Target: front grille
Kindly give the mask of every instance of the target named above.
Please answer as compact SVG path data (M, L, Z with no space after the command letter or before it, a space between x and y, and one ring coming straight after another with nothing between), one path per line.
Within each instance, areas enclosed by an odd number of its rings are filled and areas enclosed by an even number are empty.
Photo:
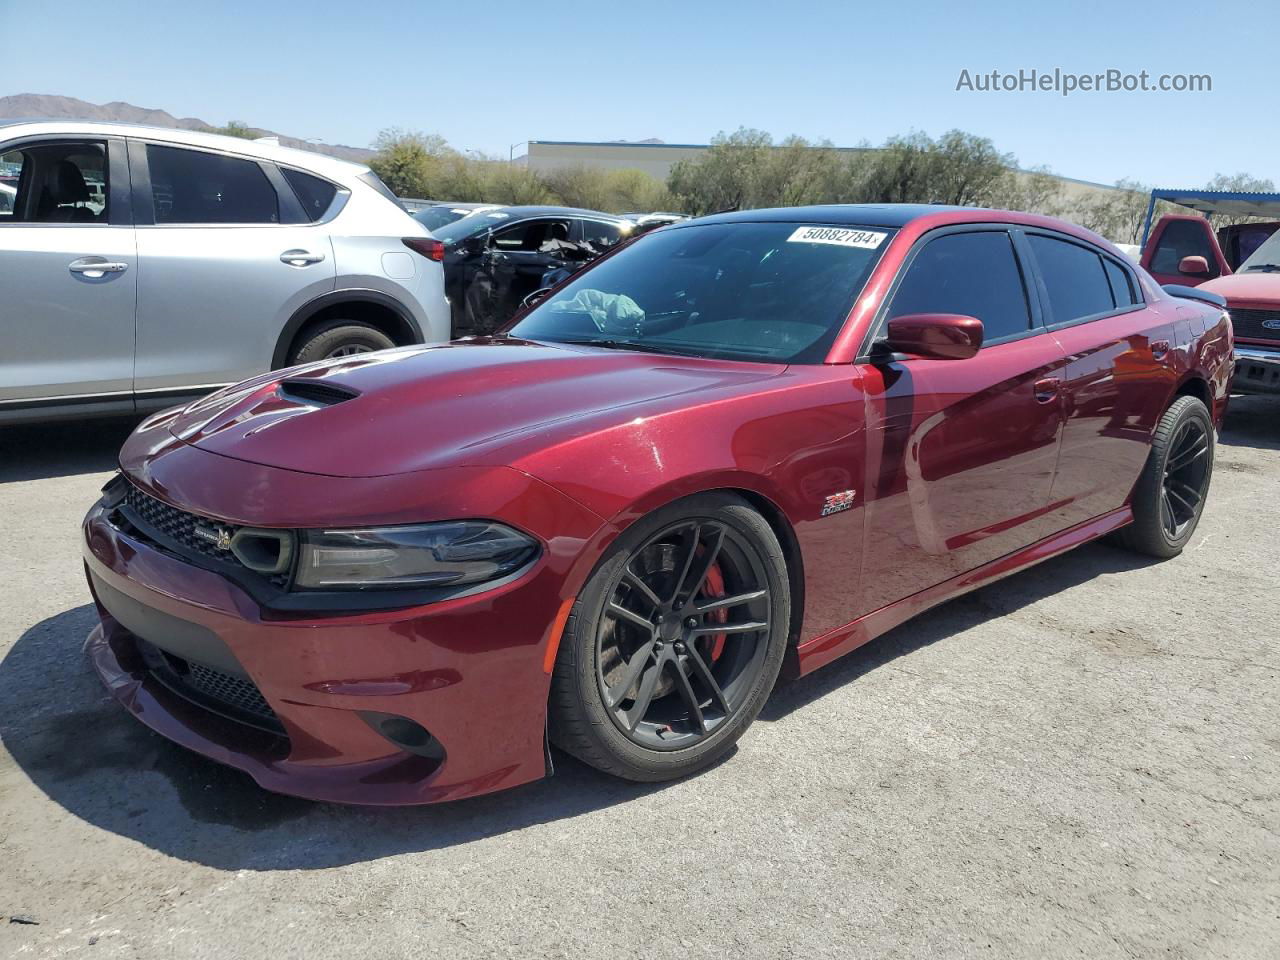
M264 719L276 720L274 713L256 686L247 679L224 673L193 662L188 662L189 670L186 680L191 687L227 705Z
M128 518L139 531L157 544L181 555L198 555L261 577L274 586L283 589L289 584L289 573L268 575L255 572L244 566L233 552L218 546L219 538L224 543L241 528L236 525L208 518L181 510L151 496L129 482L121 506L128 509Z
M1234 334L1238 338L1280 341L1280 310L1248 309L1229 308ZM1264 322L1276 324L1276 329L1270 329L1264 326Z
M283 727L275 713L252 681L246 678L226 673L178 656L139 638L135 638L140 654L150 673L170 690L198 705L228 718L279 734L283 732Z

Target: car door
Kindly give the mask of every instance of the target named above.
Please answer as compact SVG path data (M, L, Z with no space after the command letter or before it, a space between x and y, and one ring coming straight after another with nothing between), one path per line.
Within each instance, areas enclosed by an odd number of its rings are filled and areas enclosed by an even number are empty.
M569 218L545 217L525 220L498 228L489 234L483 251L474 259L465 280L466 333L490 334L513 316L526 296L541 287L543 275L567 264L566 251L571 247Z
M305 303L334 289L336 273L333 251L326 227L313 225L275 164L215 151L133 140L130 144L138 222L138 253L141 264L138 292L136 387L140 402L149 397L168 398L181 393L197 393L268 370L279 335L294 312Z
M123 140L116 138L43 138L0 145L0 172L14 192L0 214L0 412L49 404L64 405L93 402L131 412L137 268L135 232L131 222L128 166Z
M1047 327L1060 345L1065 364L1053 376L1060 378L1066 416L1059 462L1052 493L1055 522L1064 529L1119 508L1125 503L1147 458L1152 430L1176 384L1170 345L1177 342L1174 310L1167 316L1146 304L1138 278L1120 258L1079 239L1049 231L1028 229L1024 235L1032 259Z
M1222 252L1208 220L1197 216L1165 215L1154 225L1139 262L1161 284L1177 284L1194 286L1232 271ZM1179 269L1182 259L1189 256L1203 256L1209 269L1205 272L1184 273Z
M888 353L873 344L863 371L867 420L866 530L860 607L868 613L1035 542L1053 532L1046 519L1062 428L1061 397L1048 379L1060 358L1060 348L1040 323L1038 302L1008 228L967 226L931 232L910 253L878 319L878 332L894 316L924 313L951 313L978 317L984 323L984 345L974 358L943 361Z

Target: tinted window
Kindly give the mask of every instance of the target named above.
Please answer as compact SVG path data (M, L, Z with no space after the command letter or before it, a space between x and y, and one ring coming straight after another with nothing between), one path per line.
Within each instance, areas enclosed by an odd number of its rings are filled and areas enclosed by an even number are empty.
M1118 307L1127 306L1139 302L1135 295L1129 274L1117 263L1104 257L1103 261L1109 282L1114 303Z
M492 246L499 250L511 252L539 252L555 241L567 242L569 237L569 223L565 220L535 220L515 224L495 231L492 238Z
M290 168L281 168L282 173L294 191L308 218L313 221L320 219L329 208L337 192L337 187L325 180Z
M511 331L514 336L559 342L602 340L611 348L759 361L821 363L892 232L881 229L770 222L736 222L675 227L651 233L581 273L524 317Z
M1158 238L1158 244L1151 260L1150 269L1154 273L1177 274L1180 261L1187 256L1204 256L1209 266L1209 276L1215 277L1219 275L1219 270L1207 229L1201 222L1186 220L1174 220L1168 222Z
M1099 254L1077 244L1033 234L1028 237L1048 294L1051 314L1049 322L1061 323L1111 311L1114 306L1111 288Z
M583 242L589 249L590 255L597 255L605 252L629 237L631 232L630 228L622 225L584 219L581 223Z
M24 221L29 222L90 224L108 222L108 203L106 149L102 143L59 143L34 146L0 156L0 222Z
M1030 316L1023 282L1009 235L1002 230L947 235L929 242L913 260L894 297L890 309L889 317L921 313L950 313L976 317L984 323L984 342L1026 332L1030 327Z
M210 153L152 145L147 145L147 153L155 212L155 222L159 224L279 223L278 198L269 180L256 162Z

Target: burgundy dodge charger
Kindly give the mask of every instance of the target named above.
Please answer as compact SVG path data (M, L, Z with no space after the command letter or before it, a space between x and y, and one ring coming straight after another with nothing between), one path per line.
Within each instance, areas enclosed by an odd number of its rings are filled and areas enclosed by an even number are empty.
M1191 538L1205 501L1233 363L1230 320L1211 296L1171 295L1098 235L1050 218L986 210L917 206L836 206L739 212L676 224L623 245L545 296L496 337L350 356L270 373L143 422L121 451L120 470L84 520L84 558L101 620L85 647L108 689L142 722L183 746L246 771L267 789L336 802L399 804L443 801L510 787L548 774L551 744L607 772L642 782L686 776L722 757L756 717L778 678L812 671L931 606L1105 534L1155 557L1174 557Z

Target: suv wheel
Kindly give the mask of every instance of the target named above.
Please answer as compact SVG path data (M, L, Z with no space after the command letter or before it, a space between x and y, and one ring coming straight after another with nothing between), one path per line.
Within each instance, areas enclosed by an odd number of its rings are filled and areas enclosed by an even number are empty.
M397 345L384 332L369 324L348 319L334 319L320 325L301 338L288 359L290 365L344 357L390 348Z

